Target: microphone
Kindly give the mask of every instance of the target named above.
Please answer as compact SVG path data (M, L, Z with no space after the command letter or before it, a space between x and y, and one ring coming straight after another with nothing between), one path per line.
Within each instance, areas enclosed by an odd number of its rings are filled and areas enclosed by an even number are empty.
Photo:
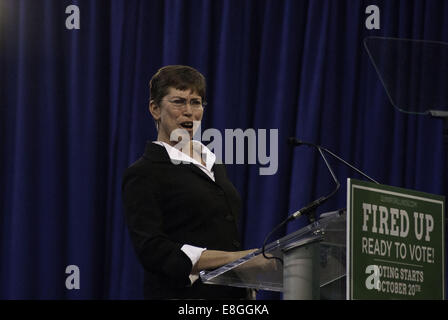
M313 146L317 146L311 143L302 141L294 137L289 137L288 139L288 143L293 146L299 146L304 145Z
M323 196L313 201L304 207L289 216L278 225L268 234L264 240L262 248L262 255L267 259L278 259L283 265L283 261L281 258L273 256L272 257L266 256L265 251L266 242L274 232L287 223L303 215L312 212L319 206L329 199L337 192L340 187L340 184L327 160L323 152L324 151L343 163L363 176L374 183L379 184L378 182L361 171L338 156L329 150L321 146L308 142L300 140L294 137L289 137L288 140L289 144L293 146L300 146L304 145L309 146L316 148L319 152L332 176L336 184L336 188L332 192L326 196ZM309 217L310 221L314 218Z
M332 176L333 179L336 185L335 189L329 194L327 196L323 196L315 200L299 210L289 216L285 219L278 225L265 237L262 248L262 255L267 259L274 259L279 260L283 265L283 259L274 256L270 257L265 254L265 250L266 244L271 235L281 227L291 221L298 218L304 214L308 214L309 221L314 221L314 215L312 214L316 208L325 202L335 194L340 189L340 184L327 160L325 156L322 151L321 147L317 145L299 140L293 137L288 138L289 143L295 146L306 145L314 147L318 150Z
M329 150L321 146L308 142L302 141L294 137L289 137L288 140L289 144L293 146L299 146L303 145L312 146L322 150L329 154L350 168L369 180L377 184L379 184L379 182L378 182L363 172L346 161L340 157Z
M325 163L336 185L335 189L329 194L327 196L323 196L313 201L304 207L289 216L286 220L286 222L296 219L304 214L312 212L319 206L325 202L335 194L340 189L340 184L338 180L326 158L322 151L323 148L321 146L311 143L302 141L297 139L291 136L288 140L291 145L296 146L307 145L316 148L319 152ZM311 216L309 220L314 220Z

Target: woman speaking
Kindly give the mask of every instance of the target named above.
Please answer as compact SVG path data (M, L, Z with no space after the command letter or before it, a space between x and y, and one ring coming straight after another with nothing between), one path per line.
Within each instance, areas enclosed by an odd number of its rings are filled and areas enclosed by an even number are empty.
M237 226L238 216L241 205L241 201L237 191L227 177L224 164L216 163L216 157L208 148L198 141L193 140L194 133L202 119L205 105L206 84L203 75L193 68L186 66L174 65L161 68L150 80L150 99L149 110L156 124L158 134L157 141L147 142L143 156L125 170L122 185L122 193L127 225L137 255L144 269L144 298L149 299L245 299L247 290L224 286L203 284L198 276L200 270L214 269L249 254L253 250L241 251Z

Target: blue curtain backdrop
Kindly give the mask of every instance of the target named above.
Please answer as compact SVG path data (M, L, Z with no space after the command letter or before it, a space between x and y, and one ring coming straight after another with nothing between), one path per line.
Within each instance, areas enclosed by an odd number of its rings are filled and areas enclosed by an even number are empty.
M156 132L147 108L149 95L148 82L157 69L168 64L188 64L200 70L207 77L209 105L201 128L234 129L279 129L278 170L274 176L259 176L259 165L228 165L229 176L241 194L244 204L240 222L243 243L246 248L260 247L266 234L289 214L332 189L331 178L317 153L305 147L292 150L286 143L287 137L292 136L324 145L384 184L445 195L443 129L442 120L403 114L393 109L361 42L367 35L448 41L448 1L302 0L150 1L0 0L0 299L142 299L142 270L134 254L123 218L120 184L123 171L142 154L145 140L155 140ZM346 206L346 177L362 177L330 159L342 186L337 196L320 208L318 213ZM76 264L81 272L80 290L65 289L65 267ZM365 8L373 3L381 9L380 30L367 30ZM80 30L67 30L65 8L73 3L80 8ZM280 236L305 224L301 218L276 235ZM278 298L266 293L263 297Z

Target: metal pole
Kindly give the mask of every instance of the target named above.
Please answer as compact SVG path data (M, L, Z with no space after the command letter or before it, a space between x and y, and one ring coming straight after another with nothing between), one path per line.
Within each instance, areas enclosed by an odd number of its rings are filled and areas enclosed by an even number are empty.
M320 244L320 240L316 240L307 244L290 247L284 250L283 289L283 300L315 300L320 299L320 285L319 266Z

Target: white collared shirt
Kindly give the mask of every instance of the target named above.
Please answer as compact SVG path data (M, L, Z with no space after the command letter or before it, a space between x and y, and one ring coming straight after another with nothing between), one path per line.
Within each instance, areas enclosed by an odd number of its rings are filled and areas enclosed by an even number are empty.
M199 161L193 158L176 148L164 142L160 141L153 141L153 143L163 146L166 150L171 160L174 164L178 164L181 162L187 163L191 163L195 165L210 177L211 180L215 181L214 172L211 170L216 160L216 156L205 146L199 141L192 140L193 145L193 149L200 155L205 164L205 166ZM207 248L202 248L186 244L184 244L181 249L190 259L193 266L198 262L202 253ZM189 276L192 285L200 276L191 274Z
M178 149L172 146L165 142L159 141L153 141L153 143L163 146L166 150L171 160L174 164L178 164L181 162L187 163L191 163L195 165L205 173L215 182L214 174L212 168L216 160L215 154L210 151L207 147L200 142L192 139L193 146L193 150L200 154L205 166L201 162L196 159L191 157L185 153Z

